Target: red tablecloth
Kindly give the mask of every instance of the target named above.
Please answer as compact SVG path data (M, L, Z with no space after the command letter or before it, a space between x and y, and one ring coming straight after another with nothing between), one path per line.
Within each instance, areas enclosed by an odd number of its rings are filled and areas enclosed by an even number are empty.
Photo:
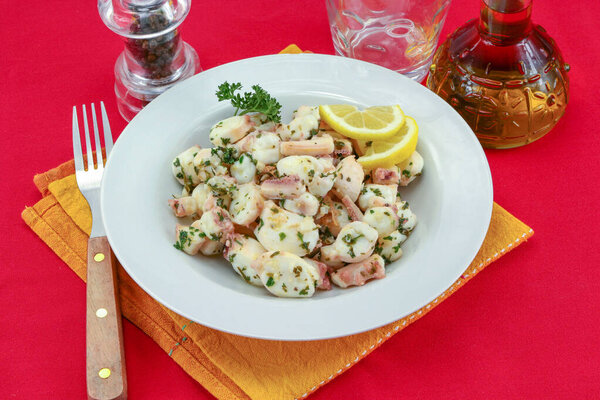
M600 125L597 76L592 75L600 64L595 17L600 13L598 1L536 0L532 15L558 42L571 69L571 99L566 114L552 133L534 144L513 150L487 151L494 181L495 200L535 229L535 238L496 262L429 315L396 336L364 360L314 394L313 399L396 398L600 398L600 278L598 189L600 136L596 131ZM80 399L85 397L85 285L35 235L19 217L24 206L34 204L39 198L31 177L71 158L71 106L104 99L116 134L126 125L117 112L113 91L113 64L124 44L102 24L93 1L40 1L9 3L0 15L1 58L0 116L2 179L0 278L0 399ZM182 28L183 38L197 50L204 69L242 58L277 52L290 43L321 53L333 54L324 1L196 0ZM130 399L211 399L211 395L189 377L140 330L125 321L124 330ZM454 0L442 36L478 13L478 0Z

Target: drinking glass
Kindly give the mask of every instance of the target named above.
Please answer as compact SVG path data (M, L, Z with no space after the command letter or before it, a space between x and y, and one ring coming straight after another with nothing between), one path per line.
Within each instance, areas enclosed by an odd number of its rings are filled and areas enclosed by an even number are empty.
M427 75L434 51L449 8L450 0L326 0L328 15L334 47L338 55L354 58L377 64L396 71L420 82Z

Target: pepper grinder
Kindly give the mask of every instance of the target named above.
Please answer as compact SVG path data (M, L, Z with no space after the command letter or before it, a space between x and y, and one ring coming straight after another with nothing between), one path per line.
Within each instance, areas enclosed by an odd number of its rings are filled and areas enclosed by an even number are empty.
M192 0L98 0L98 9L102 20L110 29L125 38L125 47L115 63L115 90L119 111L125 120L130 121L142 108L159 95L177 83L201 71L197 54L191 46L182 40L178 28L188 14Z

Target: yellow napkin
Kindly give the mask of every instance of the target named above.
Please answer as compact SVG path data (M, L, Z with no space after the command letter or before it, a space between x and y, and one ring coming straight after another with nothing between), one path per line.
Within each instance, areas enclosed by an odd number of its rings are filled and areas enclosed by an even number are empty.
M381 328L348 337L321 341L303 342L282 342L246 338L214 330L185 319L164 307L149 296L128 276L119 264L118 270L120 294L123 316L144 331L190 375L219 399L296 399L303 398L345 371L396 333L425 315L496 259L525 241L534 233L530 228L494 203L490 227L480 251L461 277L434 301L409 316ZM22 218L51 249L82 279L86 278L87 237L92 223L89 209L76 185L72 160L34 178L34 182L44 197L32 207L27 207L22 213Z

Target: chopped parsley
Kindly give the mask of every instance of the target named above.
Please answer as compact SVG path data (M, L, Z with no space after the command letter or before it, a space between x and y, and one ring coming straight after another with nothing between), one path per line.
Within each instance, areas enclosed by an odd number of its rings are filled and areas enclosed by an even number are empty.
M297 232L297 236L301 243L300 247L304 249L307 251L309 251L309 243L304 241L303 235L301 232Z
M279 235L280 241L282 241L286 238L286 234L284 232L280 232Z
M308 285L298 293L300 294L298 295L306 295L308 294L309 286Z
M274 285L275 283L274 279L272 278L274 277L269 277L269 278L266 283L265 285L268 287L270 287Z
M272 258L280 254L280 251L277 251L273 252L270 256L270 258Z

